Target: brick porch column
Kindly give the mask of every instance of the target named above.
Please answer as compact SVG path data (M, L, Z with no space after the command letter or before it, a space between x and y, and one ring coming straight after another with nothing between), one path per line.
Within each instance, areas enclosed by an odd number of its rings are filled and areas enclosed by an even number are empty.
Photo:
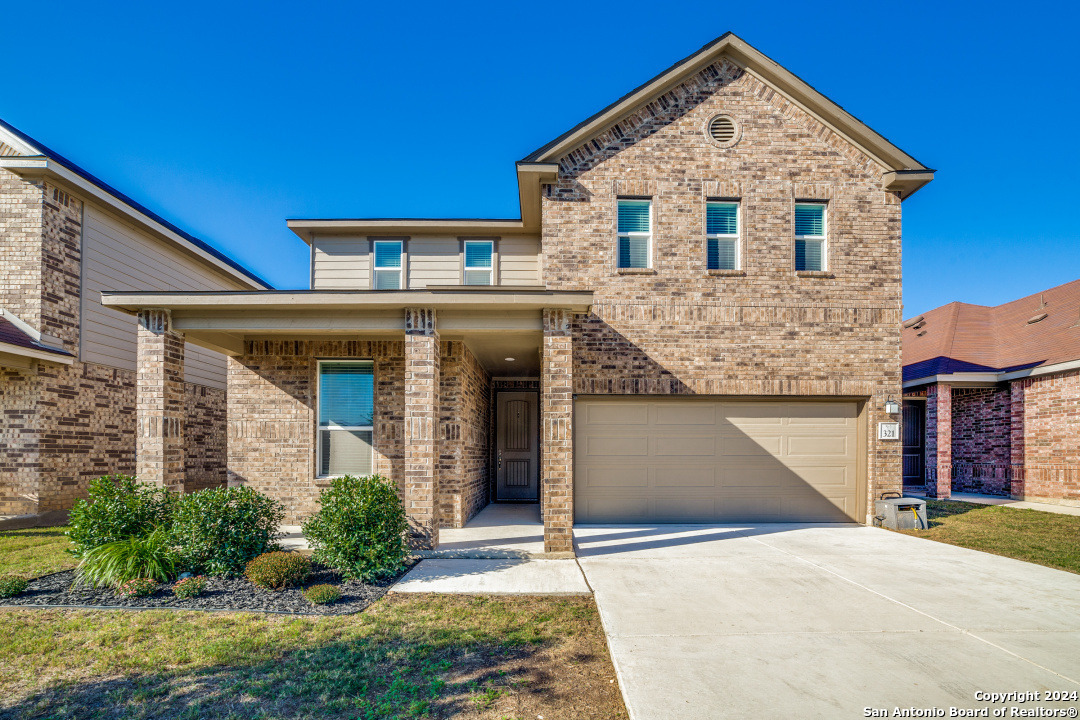
M184 335L172 328L170 310L142 310L138 316L137 357L137 401L136 474L139 479L182 492L185 484L184 422L186 414L184 399Z
M405 340L405 507L410 526L411 544L418 549L433 549L437 544L437 531L435 525L435 506L437 490L437 472L438 454L437 431L439 400L440 370L439 338L435 323L435 310L431 308L407 308Z
M952 438L952 412L951 385L938 383L930 386L927 393L926 474L926 492L928 497L943 499L951 498L952 464L951 442Z
M1028 381L1024 379L1010 381L1010 496L1015 499L1023 499L1025 494L1025 388Z
M573 552L573 438L572 417L573 405L571 312L563 309L543 309L543 339L541 365L541 489L545 552Z

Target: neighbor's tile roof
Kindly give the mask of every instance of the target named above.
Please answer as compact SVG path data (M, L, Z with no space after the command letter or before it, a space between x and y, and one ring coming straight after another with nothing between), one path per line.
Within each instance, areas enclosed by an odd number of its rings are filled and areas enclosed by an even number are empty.
M67 356L72 356L69 352L41 344L5 317L0 314L0 343Z
M1080 359L1080 279L998 306L990 307L954 302L923 314L920 322L907 326L912 320L907 321L902 331L904 380L961 372L982 372L1007 371L1071 361ZM1036 322L1028 322L1044 313L1046 317Z

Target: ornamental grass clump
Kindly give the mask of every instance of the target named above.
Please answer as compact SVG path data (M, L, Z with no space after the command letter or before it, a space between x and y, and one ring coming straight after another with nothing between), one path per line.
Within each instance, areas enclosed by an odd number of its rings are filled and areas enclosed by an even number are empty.
M303 595L308 601L314 605L323 605L335 602L341 598L341 592L337 587L327 584L318 584L309 587L303 591Z
M144 536L137 536L91 548L85 551L76 570L77 584L98 587L117 587L133 579L142 578L165 582L175 575L177 559L176 553L170 542L169 534L161 527Z
M311 570L310 561L302 555L292 552L276 551L260 555L248 563L245 570L245 576L254 584L264 589L277 590L300 586L309 577Z
M157 590L158 584L155 580L148 578L136 578L127 581L116 588L115 593L123 597L132 598L148 597L153 594Z
M0 598L9 598L17 596L26 590L28 586L28 582L25 578L11 576L0 577Z
M205 592L207 584L206 578L202 576L191 576L179 579L173 586L173 592L176 597L183 599L189 599L200 596Z
M383 476L374 475L363 477L345 476L332 480L330 486L320 494L320 509L303 526L303 532L313 552L313 560L338 571L346 577L372 581L396 574L404 567L408 554L405 538L407 523L404 508L394 485Z

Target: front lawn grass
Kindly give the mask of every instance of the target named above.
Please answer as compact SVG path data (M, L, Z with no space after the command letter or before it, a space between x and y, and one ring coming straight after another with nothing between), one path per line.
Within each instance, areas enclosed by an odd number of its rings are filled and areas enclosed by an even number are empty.
M343 718L369 720L388 718L463 718L491 720L514 718L626 718L595 604L591 597L483 597L391 594L359 615L315 618L238 613L6 610L0 614L0 718L121 718L127 720L159 718Z
M927 500L928 530L902 531L908 534L995 554L1001 555L1075 573L1080 573L1080 516L957 501Z
M72 546L65 534L67 527L53 527L0 531L0 576L13 575L28 579L73 568L77 563L72 555L66 552Z

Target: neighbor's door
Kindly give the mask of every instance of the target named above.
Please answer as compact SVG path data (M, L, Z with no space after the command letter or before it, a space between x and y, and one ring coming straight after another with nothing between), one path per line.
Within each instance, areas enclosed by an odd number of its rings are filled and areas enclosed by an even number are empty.
M530 392L504 392L497 395L496 415L497 431L496 461L497 475L496 500L538 501L539 473L539 439L537 394Z
M925 404L917 401L904 401L902 409L903 476L903 485L925 485L924 469L925 419Z

